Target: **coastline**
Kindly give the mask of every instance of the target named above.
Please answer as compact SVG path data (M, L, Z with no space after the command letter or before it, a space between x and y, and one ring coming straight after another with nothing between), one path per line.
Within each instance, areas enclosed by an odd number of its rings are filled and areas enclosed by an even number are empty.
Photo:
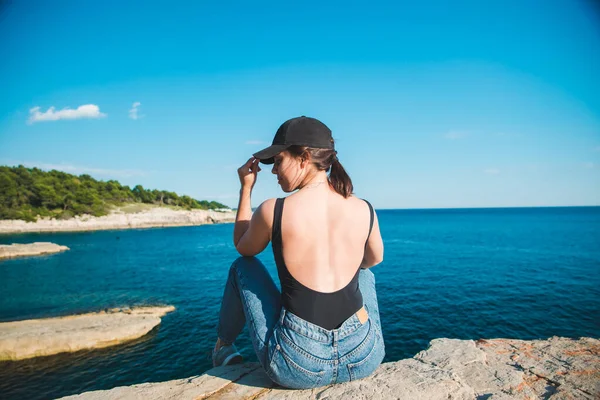
M67 220L59 220L47 218L41 218L34 222L28 222L21 220L0 220L0 234L34 233L51 232L78 232L104 230L138 229L160 227L194 226L208 224L235 222L235 211L193 210L177 210L165 207L155 207L138 212L129 213L119 209L113 210L108 216L96 217L89 215L77 216Z

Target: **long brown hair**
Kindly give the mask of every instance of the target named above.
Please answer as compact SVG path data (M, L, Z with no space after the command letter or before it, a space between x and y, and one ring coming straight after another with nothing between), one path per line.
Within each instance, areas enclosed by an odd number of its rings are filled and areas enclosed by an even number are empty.
M299 158L306 158L306 153L310 153L312 162L318 170L329 172L328 179L329 184L334 190L345 198L349 198L353 191L353 185L349 176L339 161L337 155L337 151L330 149L312 148L304 146L293 145L285 149L292 155Z

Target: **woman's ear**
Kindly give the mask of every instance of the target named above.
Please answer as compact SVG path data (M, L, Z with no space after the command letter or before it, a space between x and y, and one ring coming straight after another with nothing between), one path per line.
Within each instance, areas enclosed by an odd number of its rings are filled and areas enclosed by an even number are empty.
M301 168L304 168L309 165L309 164L311 160L310 153L306 151L302 154L301 159Z

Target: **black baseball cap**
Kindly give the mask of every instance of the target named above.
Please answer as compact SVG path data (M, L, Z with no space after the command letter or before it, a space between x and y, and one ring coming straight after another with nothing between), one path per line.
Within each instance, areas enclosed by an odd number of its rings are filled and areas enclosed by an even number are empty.
M272 145L252 155L259 159L262 164L274 164L273 157L293 145L305 146L315 148L334 149L334 144L331 131L326 125L317 119L304 116L300 116L286 121L279 127L273 140Z

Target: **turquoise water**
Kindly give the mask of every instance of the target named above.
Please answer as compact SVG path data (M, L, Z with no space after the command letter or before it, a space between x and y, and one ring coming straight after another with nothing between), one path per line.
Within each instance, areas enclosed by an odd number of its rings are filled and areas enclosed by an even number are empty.
M525 339L547 338L554 335L571 337L588 336L600 338L600 207L568 207L561 208L462 209L446 210L379 210L378 214L385 245L385 262L373 268L376 278L388 361L410 357L427 346L430 339L442 337L468 339L503 337ZM219 304L229 265L238 256L231 242L233 224L192 227L100 232L0 236L0 243L47 241L69 246L71 251L49 256L0 262L0 321L5 321L72 314L126 305L173 304L178 310L165 316L160 326L138 341L110 348L0 364L0 397L19 399L53 398L81 392L137 383L168 380L200 374L210 368L209 352L214 342ZM238 343L247 359L256 360L245 331ZM269 247L259 257L276 277L272 253Z

